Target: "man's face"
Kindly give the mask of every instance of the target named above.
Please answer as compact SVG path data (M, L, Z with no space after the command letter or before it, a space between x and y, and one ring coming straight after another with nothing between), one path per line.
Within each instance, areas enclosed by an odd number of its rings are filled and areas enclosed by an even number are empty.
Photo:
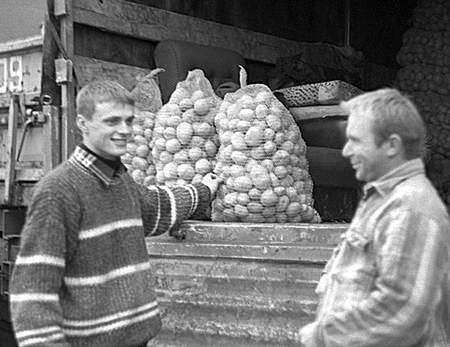
M363 115L353 115L351 114L348 119L346 131L347 141L342 152L344 157L349 158L351 164L355 172L356 179L365 182L375 181L389 171L386 167L388 158L386 145L383 143L378 146L375 141L375 137L372 131L372 121L370 117Z
M118 158L122 155L126 153L126 149L127 141L132 133L132 124L134 116L134 108L131 106L113 102L104 102L96 104L96 111L90 120L81 115L78 115L77 121L83 135L83 143L91 150L95 153L106 159L113 160Z

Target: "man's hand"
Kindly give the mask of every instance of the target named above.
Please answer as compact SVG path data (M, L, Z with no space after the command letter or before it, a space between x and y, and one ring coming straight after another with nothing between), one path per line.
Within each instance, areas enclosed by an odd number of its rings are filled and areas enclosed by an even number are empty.
M207 173L203 178L201 182L209 188L211 193L211 199L213 198L216 193L218 189L219 184L221 183L221 179L217 176L211 173Z

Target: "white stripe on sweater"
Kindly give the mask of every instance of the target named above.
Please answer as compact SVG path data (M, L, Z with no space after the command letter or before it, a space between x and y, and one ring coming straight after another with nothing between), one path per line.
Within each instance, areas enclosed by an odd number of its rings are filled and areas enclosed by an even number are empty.
M129 317L147 311L154 310L158 305L157 301L152 302L136 308L120 312L110 315L99 318L88 320L64 320L63 324L65 328L81 328L99 325L108 323Z
M56 332L61 331L61 327L57 326L50 326L38 329L20 331L16 333L16 338L19 339L29 338L29 337L41 335L45 335Z
M193 213L197 210L199 202L199 193L196 187L192 185L191 186L194 193L194 197L193 204L192 213Z
M46 345L51 342L57 341L58 340L62 340L64 337L63 333L55 333L57 334L50 335L46 337L38 338L33 338L27 339L23 341L19 341L19 346L21 347L25 347L31 345L39 345L41 344L45 346Z
M16 258L15 265L28 265L43 264L56 266L60 267L64 267L65 265L65 259L57 257L46 255L35 255L33 256L19 256Z
M195 210L196 209L195 204L196 199L195 194L195 189L192 185L188 185L184 187L189 193L191 197L191 207L189 211L189 216L191 216Z
M24 294L10 294L10 302L15 303L31 301L41 301L46 302L51 301L55 301L55 302L59 300L58 294L36 293L26 293Z
M127 220L122 220L110 223L97 227L91 229L85 230L80 231L79 235L79 239L81 240L100 236L113 231L119 229L143 226L142 219L125 219Z
M133 317L135 318L126 319L100 327L96 328L86 329L78 330L80 329L63 329L64 333L68 336L76 336L80 337L80 336L84 337L109 332L144 321L159 314L159 310L156 309L149 312L139 316Z
M156 204L157 210L155 218L155 224L152 230L148 235L150 236L154 234L157 230L158 228L161 215L160 202L160 193L158 187L154 186L149 186L148 189L150 190L154 190L156 193L156 197L157 199Z
M137 264L135 264L113 270L107 273L100 275L88 277L65 277L64 280L65 284L69 286L86 286L103 284L114 279L124 276L142 271L148 270L150 267L150 263L148 261Z
M170 202L171 219L170 222L168 229L169 230L171 230L174 225L176 221L177 213L176 200L173 192L169 188L165 186L161 186L161 189L165 190L168 195Z

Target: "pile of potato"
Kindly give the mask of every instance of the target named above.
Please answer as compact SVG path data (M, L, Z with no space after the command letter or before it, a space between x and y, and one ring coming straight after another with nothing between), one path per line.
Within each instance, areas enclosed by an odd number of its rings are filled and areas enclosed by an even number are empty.
M123 163L127 168L134 180L138 183L147 186L155 184L156 180L156 171L149 144L152 138L152 131L154 124L155 114L151 112L137 110L133 126L133 136L127 144L127 153L122 156L121 159Z
M156 170L152 156L150 144L152 139L155 117L155 113L162 107L162 100L157 77L159 73L165 71L160 68L156 68L145 76L136 76L137 82L131 93L135 103L136 112L133 127L133 135L127 144L127 153L120 158L135 181L146 186L152 185L156 183Z
M200 182L205 174L212 172L215 162L218 145L218 139L214 125L214 118L221 100L215 95L211 85L201 70L194 70L189 72L185 81L179 82L168 103L159 110L156 117L152 145L152 153L156 167L156 184L165 184L169 186Z
M413 26L403 37L403 45L397 56L397 60L404 67L397 73L396 86L412 96L420 111L427 126L427 154L426 158L427 172L445 202L450 207L450 76L450 2L446 0L420 0L414 12L412 20Z
M313 207L312 191L313 185L308 170L308 163L305 155L306 147L298 127L289 112L274 96L266 85L248 85L233 93L227 93L215 118L215 125L221 141L214 172L223 180L212 206L212 221L273 222L320 222L320 217Z

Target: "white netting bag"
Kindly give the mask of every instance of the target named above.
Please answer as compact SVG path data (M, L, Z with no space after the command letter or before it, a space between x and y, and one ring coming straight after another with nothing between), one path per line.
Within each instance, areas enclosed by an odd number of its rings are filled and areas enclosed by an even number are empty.
M133 137L127 142L127 152L121 158L122 162L127 168L134 180L138 183L147 186L152 185L156 183L156 170L149 145L151 142L154 124L155 114L151 112L137 110L133 126Z
M165 184L170 186L201 182L203 176L212 171L215 161L218 145L218 139L214 125L214 118L217 112L221 99L215 95L210 83L204 75L202 70L197 69L189 72L185 80L178 83L168 102L159 111L156 117L152 147L152 152L155 162L157 174L156 178L158 184Z
M242 88L235 92L227 94L215 118L215 123L220 142L220 146L214 171L223 180L212 206L212 221L275 222L320 222L320 217L313 207L312 191L313 185L308 169L308 163L305 155L307 147L301 136L300 131L289 111L279 102L267 86L260 84L245 86L245 71L241 69L241 82Z

